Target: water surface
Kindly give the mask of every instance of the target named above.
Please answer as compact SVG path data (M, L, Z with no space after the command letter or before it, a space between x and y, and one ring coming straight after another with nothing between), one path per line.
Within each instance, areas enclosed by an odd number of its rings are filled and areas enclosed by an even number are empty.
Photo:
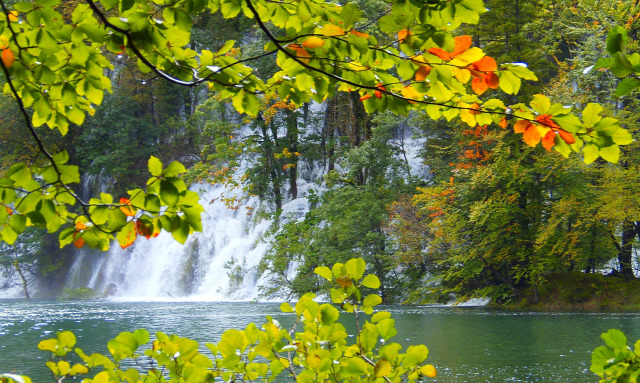
M559 313L513 312L484 308L448 308L391 306L384 308L391 311L396 319L398 334L394 340L405 346L422 343L429 347L430 353L428 361L438 367L438 377L428 381L457 383L498 382L597 382L597 377L588 371L591 351L602 343L598 335L610 328L617 328L625 332L633 342L640 337L640 313ZM203 351L205 342L217 342L225 328L243 328L250 322L263 323L265 315L270 315L284 324L291 323L294 318L289 314L280 313L278 304L201 302L132 302L86 301L81 302L0 300L0 372L13 372L30 375L36 383L52 381L44 364L49 355L36 347L40 340L55 336L55 331L72 330L78 338L78 346L88 353L96 352L107 353L106 343L120 332L143 328L153 333L161 331L191 338L200 341ZM345 326L350 326L352 321L346 318Z

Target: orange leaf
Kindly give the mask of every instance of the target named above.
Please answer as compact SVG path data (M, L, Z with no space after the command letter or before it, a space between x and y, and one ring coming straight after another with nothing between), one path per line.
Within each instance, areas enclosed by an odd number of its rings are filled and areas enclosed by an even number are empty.
M488 86L484 78L482 78L474 77L471 84L472 88L477 95L482 95L488 88Z
M503 117L500 122L499 125L502 129L507 129L505 128L509 125L508 124L506 117Z
M77 231L84 230L88 228L83 222L78 221L77 223L76 221L75 227Z
M514 125L514 132L517 133L524 133L525 131L529 126L530 125L532 125L530 121L526 120L518 120Z
M73 245L77 248L82 248L85 243L85 242L82 238L78 238L73 241Z
M562 129L558 129L557 131L560 136L566 143L570 145L575 143L575 139L573 135L570 133Z
M11 215L13 214L13 210L10 207L6 206L5 207L5 208L8 214Z
M309 48L315 48L323 46L325 42L324 40L316 36L312 36L308 38L302 43L303 48L304 47Z
M362 96L358 99L361 101L363 101L370 98L371 96L371 94L366 94Z
M452 58L450 53L440 48L436 47L428 49L428 52L446 61L451 60L451 58Z
M454 38L454 50L450 53L438 47L430 48L428 52L446 61L450 60L454 57L462 53L472 46L472 41L471 36L467 35L459 36Z
M494 89L498 89L499 85L499 78L495 73L491 72L492 73L488 73L484 74L483 78L488 87Z
M124 198L120 198L120 203L125 204L127 205L125 206L120 206L120 210L127 216L135 216L136 213L135 212L132 207L128 205L130 201L129 199Z
M2 51L1 58L1 59L4 65L7 69L11 68L15 60L15 57L13 53L10 49L6 48Z
M343 275L345 276L338 277L335 282L343 288L345 288L353 285L351 278L349 276Z
M546 114L545 115L541 115L536 118L536 121L543 125L544 125L550 128L556 129L560 129L560 127L551 119L552 115Z
M533 147L537 146L541 139L542 138L538 130L533 124L529 124L529 125L526 129L523 134L523 135L524 142Z
M544 148L549 152L554 145L554 142L556 134L555 131L551 130L542 138L542 144Z
M296 55L299 60L306 64L309 64L309 60L310 56L308 52L303 48L298 48L296 51Z
M470 35L465 35L461 36L458 36L454 38L454 50L451 55L451 57L454 57L460 54L470 48L472 44L472 39Z
M480 110L480 106L479 104L474 102L470 107L471 110L469 112L470 114L475 115L482 113Z
M489 72L493 72L497 70L497 64L495 60L491 57L487 56L484 56L483 58L472 64L471 63L471 68L480 71Z
M415 74L415 80L418 81L424 81L431 71L431 67L427 65L424 65L419 67Z
M377 98L380 99L382 97L382 93L378 90L377 89L374 93Z
M18 21L18 16L17 18L18 12L16 11L10 11L8 16L8 20L11 22L15 22Z
M370 36L366 33L360 32L356 30L351 30L350 33L355 35L356 36L361 37L367 39L369 39Z
M398 31L398 35L397 33L399 43L403 43L407 42L404 40L408 40L408 37L412 34L410 30L406 29L405 29Z

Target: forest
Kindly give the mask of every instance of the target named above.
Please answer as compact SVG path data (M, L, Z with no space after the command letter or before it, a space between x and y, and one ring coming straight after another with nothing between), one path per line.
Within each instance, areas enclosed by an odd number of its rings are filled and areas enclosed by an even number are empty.
M243 5L222 1L207 5L222 12L202 12L205 3L188 1L146 9L135 2L102 2L106 13L92 16L96 3L66 2L54 6L70 40L37 26L39 5L4 1L1 23L5 94L1 103L2 245L0 260L5 274L26 285L33 278L63 279L77 248L89 246L105 250L112 239L127 248L139 237L155 237L163 228L181 242L200 227L198 198L188 187L199 184L223 184L243 195L223 200L231 210L243 203L243 198L258 197L267 207L253 214L273 218L269 250L258 270L266 279L263 296L297 296L322 289L314 268L361 256L380 280L383 301L413 303L486 296L499 303L531 294L534 300L558 274L575 272L613 274L631 283L636 274L640 221L639 161L637 137L637 36L640 8L635 1L619 1L603 7L600 1L488 1L426 2L422 9L413 2L355 1L315 17L313 7L304 1L295 9L301 21L287 22L275 7L262 21ZM303 196L313 206L303 219L291 220L280 216L283 204ZM412 174L407 144L420 143L416 158L429 169L427 174ZM57 42L85 50L67 58L46 46ZM302 177L312 177L317 187L300 197L297 186ZM341 21L314 33L306 24L318 25L331 16ZM120 25L109 13L112 7L130 19ZM329 65L309 54L341 56ZM142 41L137 47L134 34L133 22L140 22ZM151 14L168 22L147 26ZM304 65L315 68L321 76L304 74ZM273 56L278 41L290 44ZM306 168L316 169L312 176L300 173ZM312 36L297 44L295 35ZM169 50L159 55L157 44ZM118 33L100 34L107 27Z
M91 373L93 382L184 381L272 381L283 371L298 382L339 381L412 382L437 376L424 345L403 347L388 341L397 334L391 312L373 310L382 303L444 303L486 296L495 304L588 309L639 310L637 256L640 239L640 154L637 142L640 6L636 1L562 0L358 0L346 3L314 0L283 2L264 0L0 0L0 65L4 97L0 98L0 264L7 286L17 282L28 299L31 283L44 281L60 291L75 257L89 248L106 252L111 246L126 249L164 234L183 244L203 227L204 210L214 202L236 211L250 199L262 202L249 215L272 223L262 239L269 246L255 271L262 282L260 298L298 300L279 307L297 318L290 332L269 315L264 325L228 330L202 355L196 341L158 332L152 342L148 330L125 331L107 344L110 357L77 349L75 334L62 330L37 345L52 356L46 365L57 382ZM593 353L591 370L605 381L634 381L640 373L640 345L632 351L620 330L609 330ZM224 185L230 193L215 201L201 201L197 191L204 185ZM285 214L288 204L301 199L310 206L300 218ZM355 332L338 321L341 309L355 320ZM0 381L30 382L28 378L0 372ZM145 357L151 367L126 368ZM314 301L316 295L327 297L333 304Z

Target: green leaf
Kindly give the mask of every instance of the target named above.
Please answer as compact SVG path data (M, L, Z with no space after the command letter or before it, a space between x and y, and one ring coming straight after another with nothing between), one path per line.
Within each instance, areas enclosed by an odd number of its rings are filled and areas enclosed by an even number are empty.
M160 187L160 197L168 207L174 207L177 205L179 197L179 193L176 187L170 182L166 180L161 180Z
M371 294L364 298L362 305L366 307L373 307L382 303L382 300L380 296L376 294Z
M606 43L606 48L608 53L612 56L618 52L624 51L628 37L626 31L622 26L616 26L610 30L607 36Z
M499 74L499 86L505 93L512 94L517 94L520 88L521 84L521 80L512 73L504 71L500 71Z
M587 128L591 128L601 119L600 114L603 110L603 108L600 104L589 103L584 109L582 113L582 120Z
M356 259L351 259L346 262L345 266L348 273L351 278L357 280L361 278L365 271L366 265L365 261L361 257Z
M619 350L626 349L627 347L627 339L623 332L619 330L615 329L610 329L605 333L601 334L601 337L609 347Z
M289 313L294 312L293 308L291 306L288 302L283 302L280 306L280 310L284 313Z
M176 161L175 161L170 164L164 170L164 176L169 177L174 177L178 175L186 172L185 166Z
M633 140L633 136L625 129L619 128L611 137L614 143L618 144L619 145L625 145L629 144L634 141Z
M595 161L599 156L599 150L598 146L597 146L592 143L587 143L583 149L584 163L589 164Z
M151 175L155 177L158 177L162 175L162 164L160 160L156 157L152 156L149 158L148 165L148 169Z
M362 286L374 289L376 289L380 287L380 281L378 277L376 275L372 274L367 274L361 283Z
M618 83L615 94L616 94L616 97L622 97L627 95L633 91L637 90L640 86L640 79L636 78L626 78Z
M397 331L395 328L395 320L390 318L386 319L381 319L376 325L378 329L380 336L387 340L396 335Z
M604 147L599 149L599 155L605 160L612 163L617 163L619 160L620 153L620 149L618 145L612 145L610 146Z

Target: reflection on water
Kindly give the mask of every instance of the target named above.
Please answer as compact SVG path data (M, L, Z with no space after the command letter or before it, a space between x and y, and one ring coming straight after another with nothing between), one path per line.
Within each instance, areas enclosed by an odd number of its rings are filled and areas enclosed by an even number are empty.
M398 334L394 340L404 345L423 343L429 347L430 353L428 360L438 368L438 378L429 381L443 382L595 382L595 376L588 371L591 350L601 344L599 334L610 328L617 328L623 331L634 341L640 337L640 314L616 313L518 313L482 308L393 307L385 308L391 311L396 319ZM78 339L78 346L86 352L107 353L106 343L120 332L144 327L152 334L158 331L176 334L198 340L203 346L207 342L217 342L223 330L229 328L243 328L250 322L263 323L265 315L271 315L285 326L293 321L293 315L280 313L277 304L181 302L50 302L0 301L0 372L14 372L28 374L37 382L50 381L44 362L48 355L36 347L40 340L55 336L56 331L73 330ZM345 318L345 325L350 326L353 318Z

